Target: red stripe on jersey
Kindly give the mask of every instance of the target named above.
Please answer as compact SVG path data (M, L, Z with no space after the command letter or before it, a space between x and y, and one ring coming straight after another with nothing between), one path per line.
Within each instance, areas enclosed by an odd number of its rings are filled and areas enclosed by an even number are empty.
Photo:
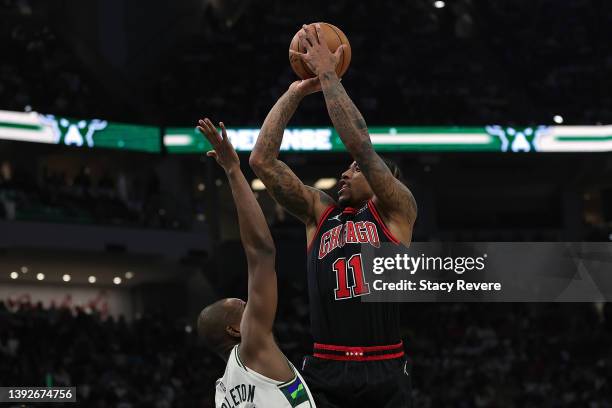
M395 244L399 244L400 242L399 240L394 237L385 224L379 214L372 200L370 200L367 204L373 215L379 224L380 224L383 231L388 238Z
M318 222L316 231L307 247L307 252L310 252L312 245L316 239L324 222L329 214L336 207L333 203L326 208L326 209L321 216Z

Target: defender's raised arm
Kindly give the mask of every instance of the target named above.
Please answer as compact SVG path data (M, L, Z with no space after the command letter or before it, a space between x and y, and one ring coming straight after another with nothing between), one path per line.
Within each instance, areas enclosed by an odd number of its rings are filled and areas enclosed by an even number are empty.
M250 349L263 347L260 343L268 341L273 343L272 334L272 329L277 307L277 282L275 268L275 246L263 213L250 187L241 170L238 155L229 141L223 122L219 124L222 130L221 136L209 119L199 120L198 128L212 144L214 150L208 152L206 156L213 157L226 173L231 189L238 215L241 240L246 253L248 268L248 300L240 328L241 341L244 353L248 353Z

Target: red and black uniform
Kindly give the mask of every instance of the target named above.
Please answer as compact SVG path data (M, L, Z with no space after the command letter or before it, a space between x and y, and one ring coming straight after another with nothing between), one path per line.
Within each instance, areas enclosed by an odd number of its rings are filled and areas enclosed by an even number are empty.
M409 389L404 352L399 330L399 305L395 303L363 303L362 298L369 295L374 276L369 267L364 268L361 255L362 245L371 245L375 250L383 244L400 244L385 225L372 201L368 201L363 207L357 209L329 206L319 220L316 233L308 247L308 260L307 273L312 333L315 341L313 355L305 358L303 367L304 375L318 406L323 408L350 407L392 407L397 408L409 406Z

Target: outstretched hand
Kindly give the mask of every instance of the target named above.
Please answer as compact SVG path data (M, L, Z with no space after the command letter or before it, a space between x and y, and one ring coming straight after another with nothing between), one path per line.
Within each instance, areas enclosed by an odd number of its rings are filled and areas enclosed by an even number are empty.
M303 29L298 32L298 38L302 47L306 50L306 54L290 50L290 53L301 59L318 77L327 72L334 72L339 62L346 45L340 45L334 53L329 50L320 23L312 25L303 25Z
M218 123L222 132L221 136L211 121L207 117L203 120L199 120L197 128L207 139L213 147L213 149L205 154L209 157L213 157L217 162L226 172L235 167L239 167L240 163L239 158L234 148L228 139L225 127L223 122Z

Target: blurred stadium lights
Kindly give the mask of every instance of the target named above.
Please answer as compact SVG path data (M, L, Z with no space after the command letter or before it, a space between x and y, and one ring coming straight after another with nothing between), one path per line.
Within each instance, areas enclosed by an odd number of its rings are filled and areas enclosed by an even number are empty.
M558 124L562 124L564 121L563 117L559 115L555 115L553 118L553 121Z
M472 16L471 7L471 0L458 0L452 4L451 8L453 13L456 17L455 26L454 28L456 37L462 39L467 39L472 37L474 33L474 20Z
M36 275L36 279L41 281L45 279L45 275L43 273L39 273Z
M32 15L32 8L29 2L27 1L22 1L24 0L16 2L17 8L18 9L20 14L24 16L28 16Z
M187 333L191 333L192 331L193 330L191 325L186 325L185 328L185 332Z
M232 27L240 17L241 17L250 1L248 0L208 0L204 4L211 7L215 16L223 21L227 27Z
M200 222L204 222L206 218L205 215L206 214L197 214L197 220Z
M133 278L134 277L134 273L131 271L127 271L125 274L125 278L128 279L128 280Z
M325 190L327 190L333 188L337 183L337 179L335 178L320 178L315 182L314 187L318 189Z
M10 278L13 279L17 279L19 276L20 275L16 272L14 271L10 273Z
M93 276L89 276L88 278L88 282L92 284L96 282L96 277L92 275Z
M20 269L23 274L24 272L24 274L28 272L28 270L29 270L27 266L22 266Z
M120 277L114 277L113 279L113 283L117 285L121 284L122 280Z
M69 274L65 274L62 276L62 280L65 282L69 282L71 280L71 276Z
M445 7L445 2L441 0L438 0L434 2L434 7L440 9Z
M257 179L253 179L251 183L251 186L254 191L262 191L266 189L265 185L264 184L260 179L256 178Z
M203 192L205 189L205 184L203 183L199 183L197 187L197 189L198 191Z

